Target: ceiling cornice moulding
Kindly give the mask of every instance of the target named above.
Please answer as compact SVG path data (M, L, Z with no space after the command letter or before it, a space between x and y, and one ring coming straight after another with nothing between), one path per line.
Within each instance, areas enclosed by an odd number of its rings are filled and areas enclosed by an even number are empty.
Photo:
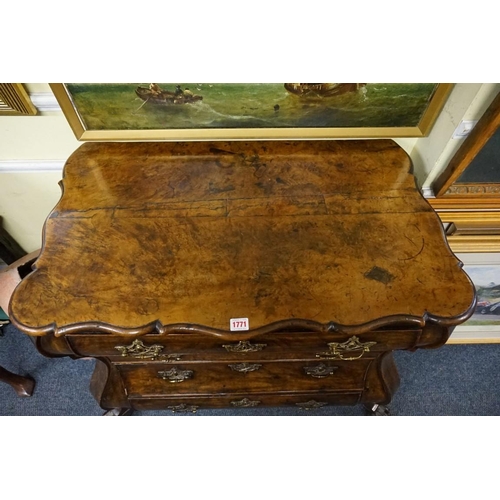
M40 92L38 93L30 93L30 98L34 106L41 112L61 112L61 109L54 95L50 92Z

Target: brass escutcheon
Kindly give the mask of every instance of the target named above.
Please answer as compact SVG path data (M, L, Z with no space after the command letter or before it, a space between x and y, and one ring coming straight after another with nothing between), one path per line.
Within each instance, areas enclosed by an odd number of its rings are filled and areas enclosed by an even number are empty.
M299 408L307 411L313 409L317 409L322 407L328 404L329 403L324 402L320 402L313 400L309 400L309 401L301 403L296 403L296 404Z
M158 375L159 377L172 383L179 383L192 378L194 372L191 370L180 370L175 367L167 371L158 371Z
M181 405L173 406L168 406L167 409L168 409L175 413L184 413L188 412L195 413L199 407L194 405L193 405L179 404Z
M265 348L268 344L252 344L248 341L241 341L236 344L230 344L221 346L229 352L243 353L260 351Z
M181 357L177 354L160 354L164 347L164 346L158 344L147 346L140 340L136 339L128 346L115 346L115 349L119 351L123 357L132 357L140 359L149 359L166 358L167 361L178 361Z
M238 401L231 401L231 405L235 407L241 407L245 408L258 406L261 402L262 401L252 400L254 401L247 399L249 398L243 398L242 400Z
M328 366L322 363L312 367L303 367L306 374L311 376L315 378L325 378L329 376L333 375L338 368L337 366Z
M369 342L361 343L356 335L354 336L343 343L332 342L327 344L329 347L329 352L317 353L316 357L328 359L343 360L351 361L359 359L363 356L365 352L369 352L371 347L375 346L377 342ZM346 354L350 354L355 353L358 355L345 357Z
M247 373L255 371L261 368L262 366L261 364L241 363L237 364L229 364L228 366L233 370L240 373Z

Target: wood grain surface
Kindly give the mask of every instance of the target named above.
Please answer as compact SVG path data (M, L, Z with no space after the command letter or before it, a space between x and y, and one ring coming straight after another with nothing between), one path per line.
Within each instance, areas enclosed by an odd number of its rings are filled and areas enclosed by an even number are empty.
M474 287L449 249L438 217L416 188L409 157L395 142L388 140L361 141L231 142L173 143L85 143L66 161L62 198L45 223L43 249L33 272L17 287L10 304L11 319L18 328L35 336L50 332L60 334L91 329L131 335L198 327L215 333L229 330L230 318L249 318L250 332L287 322L333 328L343 325L374 325L382 318L437 322L447 326L460 323L472 314L475 302Z

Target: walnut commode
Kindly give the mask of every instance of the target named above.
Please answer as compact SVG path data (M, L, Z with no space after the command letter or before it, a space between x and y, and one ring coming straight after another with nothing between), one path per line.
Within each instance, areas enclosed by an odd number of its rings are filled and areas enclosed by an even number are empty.
M435 348L445 344L454 327L472 315L476 299L473 285L448 246L438 216L417 190L407 154L391 140L340 141L153 143L85 143L66 161L62 198L45 223L43 249L33 272L18 285L10 304L10 318L17 328L34 337L39 350L47 356L95 357L97 362L90 389L102 408L118 415L132 409L160 409L191 412L199 408L295 405L305 410L331 404L376 406L389 403L400 383L392 352L399 349Z

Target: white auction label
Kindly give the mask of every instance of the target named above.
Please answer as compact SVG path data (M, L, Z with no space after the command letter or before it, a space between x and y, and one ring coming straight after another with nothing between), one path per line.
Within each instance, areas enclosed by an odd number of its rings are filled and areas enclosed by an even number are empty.
M248 318L233 318L231 319L230 320L230 331L238 331L249 330L249 322Z

